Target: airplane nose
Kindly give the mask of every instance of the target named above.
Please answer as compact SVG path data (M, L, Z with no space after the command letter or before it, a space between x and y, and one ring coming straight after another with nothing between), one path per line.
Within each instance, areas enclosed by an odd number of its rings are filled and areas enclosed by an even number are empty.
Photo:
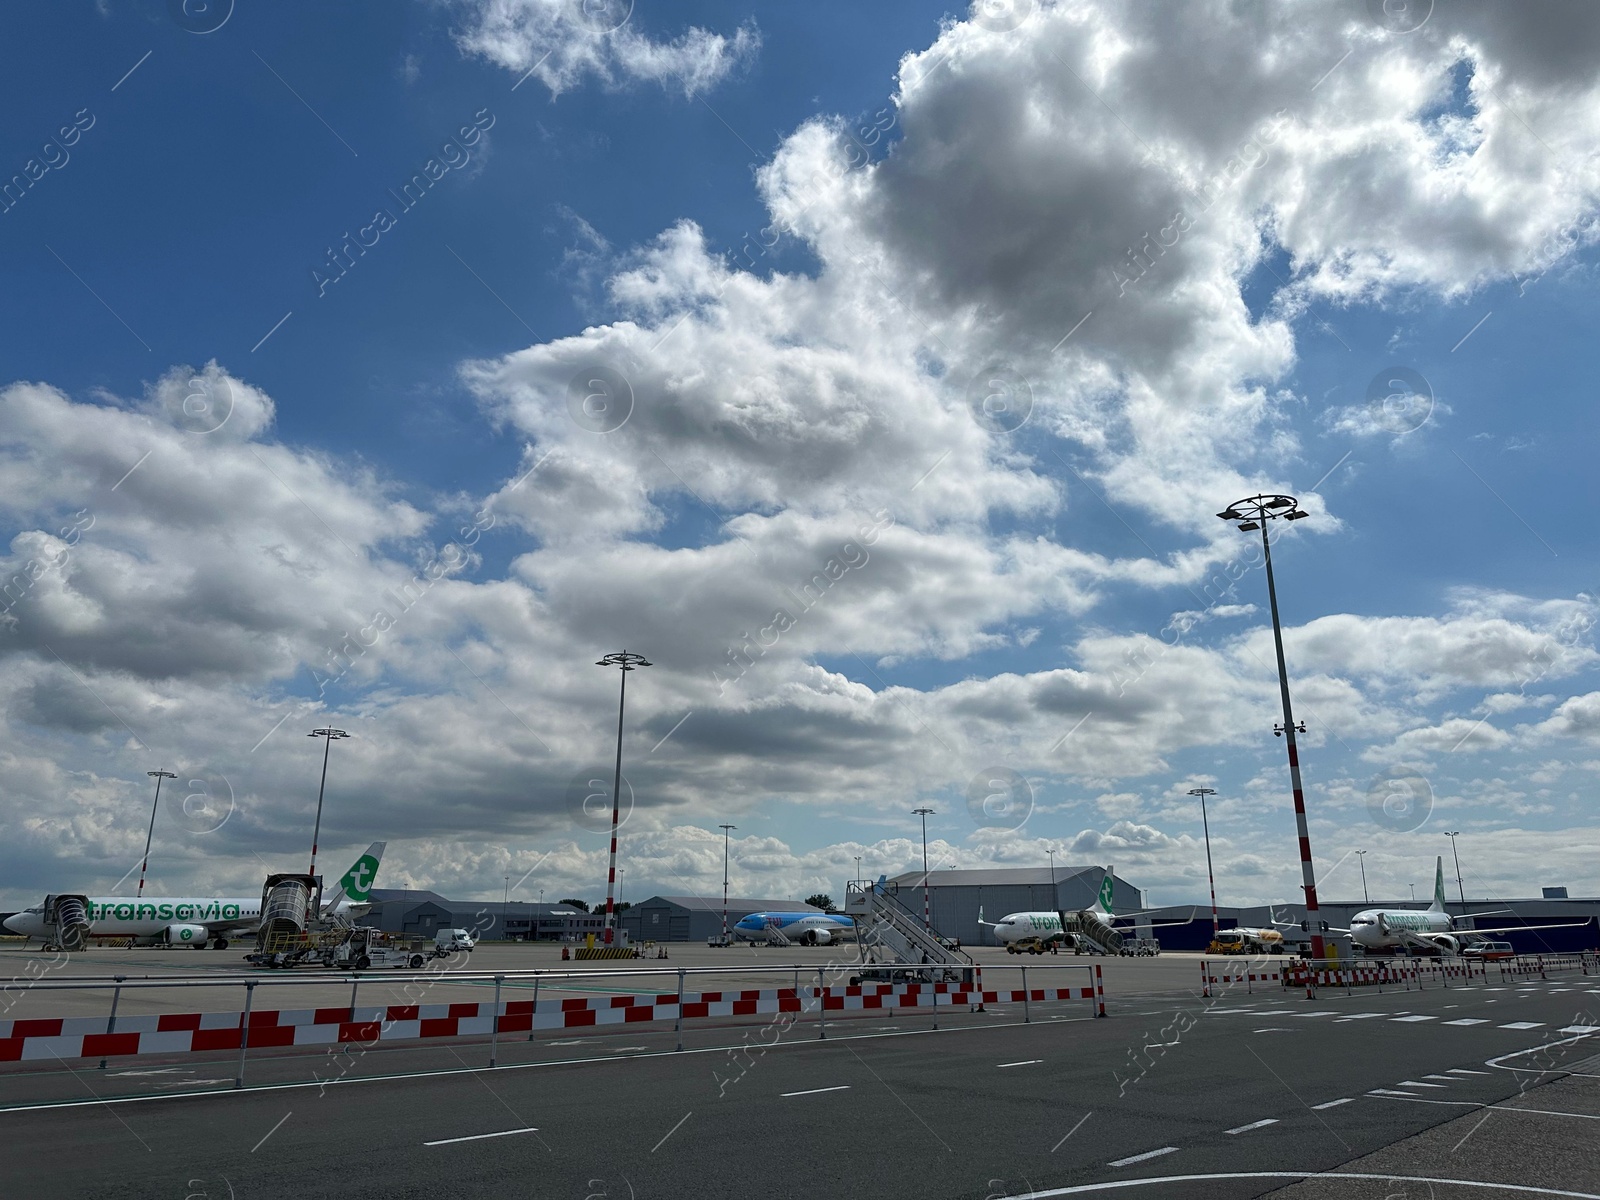
M6 918L0 925L9 932L20 934L26 932L13 923L19 919L19 915L15 914Z

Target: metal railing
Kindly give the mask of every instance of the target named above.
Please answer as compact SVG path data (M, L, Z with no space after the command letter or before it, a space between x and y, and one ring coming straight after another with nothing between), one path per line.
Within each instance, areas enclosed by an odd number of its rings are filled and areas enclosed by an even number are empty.
M200 1028L202 1017L213 1018L209 1033L238 1033L234 1088L243 1088L252 1033L274 1028L279 1012L258 1007L257 990L288 987L349 986L348 1002L314 1009L283 1009L283 1014L345 1015L307 1024L339 1024L338 1043L368 1048L397 1026L420 1022L423 1000L432 989L453 984L494 985L491 1005L475 1004L471 1021L487 1021L487 1027L436 1036L489 1036L489 1067L497 1067L500 1034L527 1032L531 1042L544 1016L627 1009L619 1028L636 1027L636 1021L672 1021L677 1051L683 1050L684 1023L702 1017L761 1015L766 1012L815 1013L818 1039L827 1038L828 1012L928 1008L937 1030L940 1010L963 1006L981 1012L984 1001L1021 1003L1026 1024L1033 1004L1087 998L1094 1016L1105 1016L1103 983L1098 965L1072 963L990 967L991 972L1020 973L1021 989L983 989L982 968L973 965L961 980L927 983L925 966L842 962L814 967L693 967L614 970L410 971L313 971L245 978L233 973L181 978L141 978L118 974L57 980L0 981L0 993L111 991L107 1016L6 1020L8 1035L47 1038L53 1058L99 1058L102 1069L111 1057L234 1049L232 1044L176 1050L164 1044L145 1051L136 1047L141 1034L126 1027L151 1024ZM242 1007L221 1013L147 1014L124 1018L124 1029L118 1029L118 1011L126 992L242 988ZM685 988L694 979L731 976L788 977L788 988L689 993ZM573 993L583 985L636 979L645 984L634 997L605 991L587 1001L569 995L540 1002L540 990ZM411 990L408 1000L364 1009L357 1004L363 983ZM1029 987L1028 972L1044 972L1085 971L1087 984L1081 987ZM531 1001L505 1000L505 989L532 989ZM63 1053L61 1042L81 1037L82 1053ZM890 980L840 983L868 971ZM434 1035L401 1032L390 1039L402 1042ZM69 1021L78 1031L65 1038L61 1033ZM454 1003L433 1006L460 1010L468 1005ZM597 1017L576 1025L604 1025ZM730 1012L711 1012L712 1006L732 1008ZM635 1017L646 1008L661 1011Z

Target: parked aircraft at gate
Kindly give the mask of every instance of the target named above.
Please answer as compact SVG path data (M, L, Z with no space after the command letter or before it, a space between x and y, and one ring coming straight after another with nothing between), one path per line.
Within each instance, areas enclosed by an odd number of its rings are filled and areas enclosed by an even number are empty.
M831 913L789 911L785 912L761 912L748 914L729 929L734 938L756 941L765 940L769 929L775 929L789 940L811 945L827 945L855 932L854 921L847 915Z
M1472 935L1526 931L1532 929L1571 928L1588 922L1574 922L1561 925L1523 925L1503 927L1456 927L1454 918L1446 911L1442 856L1437 856L1435 886L1431 905L1425 910L1366 909L1352 916L1350 929L1329 928L1330 932L1346 934L1369 955L1420 950L1431 953L1457 954ZM1281 927L1293 927L1292 923L1278 922Z
M226 949L229 940L254 935L261 922L261 897L150 897L146 898L85 896L84 900L90 938L131 938L140 945L187 945L199 949L209 944L215 949ZM386 842L374 842L346 873L322 910L323 914L350 918L365 915L372 907L367 896L375 880ZM47 938L55 932L46 922L43 904L14 914L3 922L6 931L31 937Z

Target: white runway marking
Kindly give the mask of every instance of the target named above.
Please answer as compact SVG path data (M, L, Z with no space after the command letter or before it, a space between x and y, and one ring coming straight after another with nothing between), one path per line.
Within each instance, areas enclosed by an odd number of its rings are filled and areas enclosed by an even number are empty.
M1298 1180L1316 1178L1323 1180L1362 1180L1386 1183L1405 1182L1437 1184L1543 1196L1567 1197L1576 1200L1600 1200L1598 1194L1519 1185L1437 1177L1414 1177L1338 1171L1302 1170L1196 1174L1123 1180L1078 1185L1028 1193L1029 1200L1045 1200L1050 1197L1076 1195L1182 1182L1246 1179L1275 1179ZM1004 1200L1022 1200L1015 1196Z
M1574 1025L1562 1028L1558 1032L1565 1034L1575 1034L1600 1032L1600 1026L1584 1024L1586 1025Z
M1487 1019L1467 1018L1444 1022L1443 1024L1449 1026L1471 1026L1481 1024L1488 1023Z
M1459 1068L1451 1068L1448 1073L1454 1075L1467 1075L1486 1076L1492 1074L1489 1072Z
M1338 1018L1341 1020L1355 1020L1366 1019L1389 1016L1391 1014L1384 1012L1360 1012L1362 1013L1348 1014Z
M1237 1135L1278 1123L1278 1119L1264 1119L1251 1123L1227 1130L1226 1135Z
M1515 1022L1501 1025L1498 1028L1513 1030L1529 1030L1543 1027L1543 1023L1537 1022Z
M1447 1086L1443 1084L1421 1082L1419 1081L1401 1081L1399 1086L1406 1087L1441 1088Z
M835 1086L780 1094L781 1098L818 1094L840 1090L848 1090L853 1085L839 1085Z
M1178 1147L1170 1146L1109 1162L1108 1166L1117 1167L1129 1165L1178 1151Z
M1366 1094L1371 1095L1396 1096L1401 1096L1409 1098L1415 1098L1412 1093L1387 1089L1372 1089Z
M1352 1098L1340 1098L1331 1101L1316 1105L1311 1106L1313 1110L1324 1110L1328 1109L1352 1102Z
M1035 1059L1037 1060L1025 1060L997 1065L997 1069L1027 1065L1041 1064L1044 1060Z
M1409 1023L1431 1021L1437 1019L1433 1016L1429 1015L1411 1015L1393 1018L1395 1022Z
M537 1128L527 1127L517 1129L424 1142L424 1146L430 1147L523 1134L537 1132Z

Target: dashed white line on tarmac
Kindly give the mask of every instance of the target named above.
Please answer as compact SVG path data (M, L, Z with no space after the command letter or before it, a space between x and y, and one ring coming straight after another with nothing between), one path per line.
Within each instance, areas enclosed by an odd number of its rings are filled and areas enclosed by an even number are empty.
M1340 1098L1331 1101L1316 1105L1311 1106L1313 1110L1324 1110L1328 1109L1352 1102L1352 1098Z
M1045 1060L1035 1059L1037 1060L1025 1060L1014 1062L1001 1064L997 1064L997 1069L1001 1069L1026 1065L1032 1065L1041 1063Z
M1178 1147L1170 1146L1113 1161L1106 1165L1113 1167L1127 1166L1178 1151Z
M1442 1023L1447 1026L1471 1026L1481 1024L1488 1023L1487 1019L1469 1018L1463 1018Z
M1412 1093L1387 1089L1373 1089L1368 1091L1367 1095L1397 1096L1401 1096L1409 1098L1415 1098Z
M780 1098L785 1098L818 1094L840 1090L847 1090L853 1085L838 1085L836 1086L806 1090L780 1094Z
M1261 1120L1224 1131L1228 1135L1236 1135L1262 1128L1278 1123L1278 1119L1269 1119Z
M1448 1069L1448 1073L1454 1075L1469 1075L1486 1076L1492 1074L1489 1072L1459 1068Z
M526 1127L517 1129L424 1142L425 1146L430 1147L523 1134L537 1132L537 1127Z
M1558 1032L1565 1034L1582 1034L1587 1033L1600 1032L1600 1026L1583 1024L1584 1025L1574 1025L1562 1028Z
M1417 1087L1430 1088L1442 1088L1447 1086L1443 1084L1422 1082L1418 1081L1401 1081L1400 1086L1411 1088Z
M1535 1022L1514 1022L1498 1026L1498 1028L1512 1030L1529 1030L1543 1027L1543 1023Z
M1418 1014L1393 1018L1395 1022L1410 1023L1430 1021L1437 1019L1433 1016L1424 1014Z

